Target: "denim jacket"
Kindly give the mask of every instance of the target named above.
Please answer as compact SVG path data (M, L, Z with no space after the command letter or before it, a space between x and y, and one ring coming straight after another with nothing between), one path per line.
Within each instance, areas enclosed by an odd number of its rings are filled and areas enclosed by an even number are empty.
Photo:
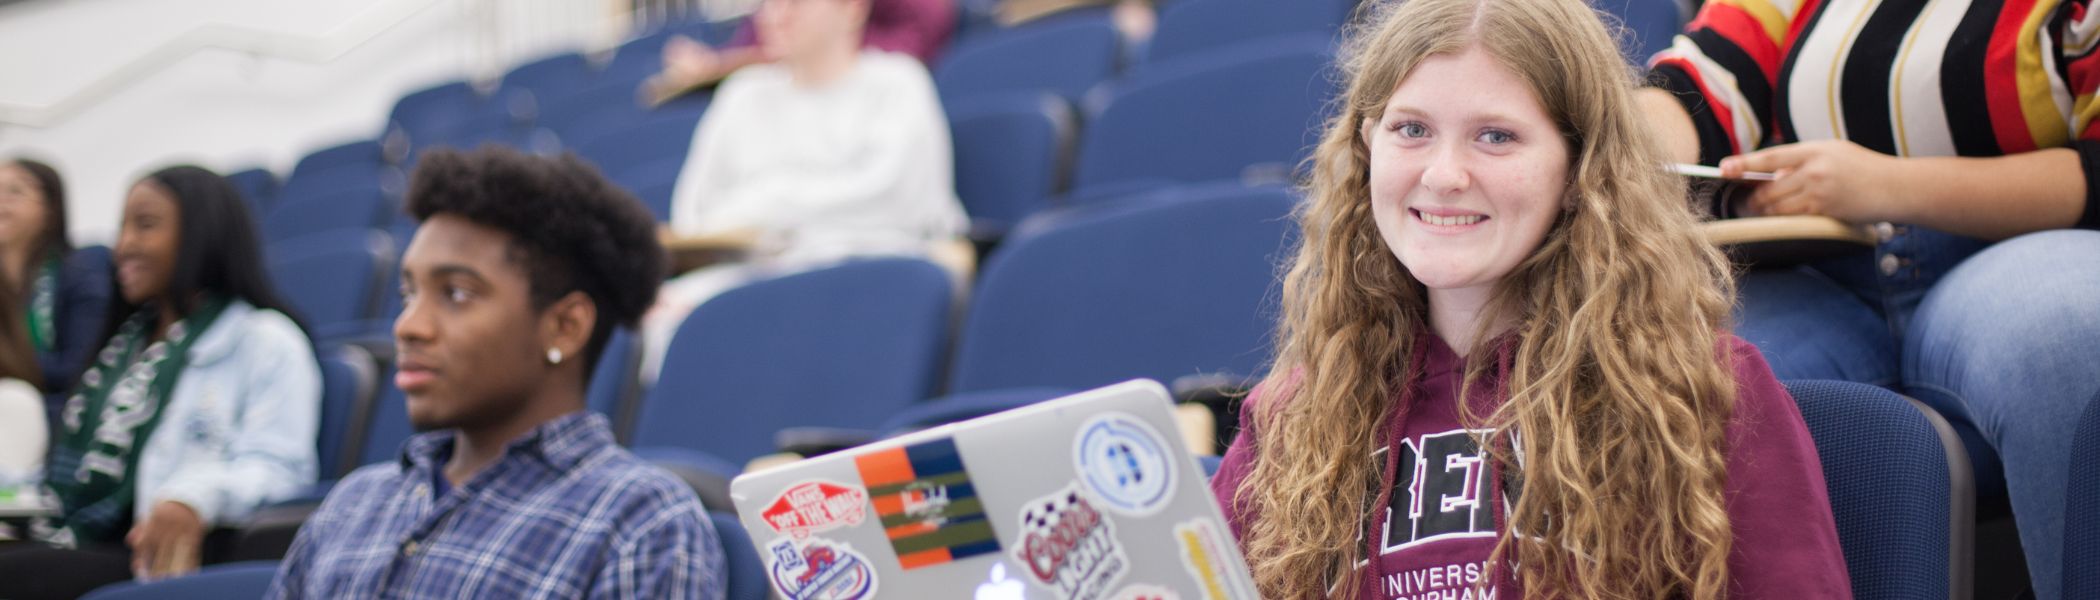
M237 525L262 504L291 497L315 480L317 471L316 440L322 389L319 366L308 338L287 316L234 300L190 348L189 362L164 406L161 421L141 452L136 473L138 495L133 512L141 521L158 501L176 500L194 509L205 524L216 526Z

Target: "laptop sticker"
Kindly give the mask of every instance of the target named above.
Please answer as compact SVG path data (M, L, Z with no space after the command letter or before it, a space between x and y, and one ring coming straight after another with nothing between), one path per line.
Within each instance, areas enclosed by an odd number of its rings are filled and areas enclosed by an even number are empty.
M1001 548L953 440L942 439L860 455L854 460L874 510L903 569L907 571L982 555L998 553Z
M1183 566L1198 584L1205 600L1236 600L1257 598L1250 590L1245 589L1236 581L1229 579L1224 561L1237 556L1233 549L1224 542L1213 525L1205 520L1197 519L1178 524L1175 528L1175 537L1180 547Z
M1074 462L1080 482L1107 509L1127 516L1150 516L1162 510L1172 498L1175 478L1174 458L1164 437L1147 423L1127 413L1107 412L1088 420L1074 437Z
M877 590L876 570L864 555L852 550L849 544L821 538L796 539L783 537L768 546L769 577L776 590L788 600L866 600L874 597Z
M1134 584L1123 589L1115 596L1115 600L1179 600L1178 595L1171 590L1159 586L1144 584Z
M861 524L867 511L865 490L858 486L823 480L812 480L794 483L762 510L762 518L773 531L800 539L816 533Z
M1015 560L1024 565L1027 576L1053 590L1064 600L1107 600L1116 584L1130 568L1130 561L1116 537L1113 524L1074 484L1022 506L1020 517L1020 534L1012 553Z

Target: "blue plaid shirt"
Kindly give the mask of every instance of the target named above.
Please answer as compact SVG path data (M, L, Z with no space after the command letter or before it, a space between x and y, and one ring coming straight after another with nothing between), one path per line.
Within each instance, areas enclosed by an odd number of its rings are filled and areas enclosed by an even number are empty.
M451 431L421 434L406 441L400 462L365 466L341 481L300 531L271 588L268 598L655 598L720 600L725 590L723 555L716 534L696 495L680 479L647 464L615 444L604 417L580 411L548 422L508 447L502 459L439 497L433 497L432 481L454 444Z

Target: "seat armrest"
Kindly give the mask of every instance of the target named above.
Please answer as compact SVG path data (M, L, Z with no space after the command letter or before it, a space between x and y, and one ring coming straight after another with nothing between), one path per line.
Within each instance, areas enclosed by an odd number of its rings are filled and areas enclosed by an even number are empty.
M233 545L224 561L280 561L287 553L300 528L321 506L317 499L309 502L289 501L265 506L259 509L236 531Z
M805 457L817 456L869 443L881 439L879 432L873 430L829 427L791 427L775 432L775 447L782 452L795 454Z
M1260 378L1238 374L1219 373L1184 376L1176 379L1170 388L1180 407L1199 407L1210 411L1214 445L1207 453L1198 448L1194 436L1190 435L1192 448L1198 456L1218 454L1231 443L1238 432L1240 403L1258 382ZM1193 422L1183 417L1185 431Z
M736 508L730 496L730 483L741 471L739 467L725 460L710 454L691 449L663 446L634 448L633 452L638 457L671 473L687 483L699 497L704 507L712 511L734 513Z

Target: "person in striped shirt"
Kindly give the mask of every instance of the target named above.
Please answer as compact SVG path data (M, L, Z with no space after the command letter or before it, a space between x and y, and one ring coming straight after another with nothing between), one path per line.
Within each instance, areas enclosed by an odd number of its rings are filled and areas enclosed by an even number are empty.
M422 433L404 442L399 459L361 467L338 484L297 535L267 595L271 598L549 598L721 600L725 592L724 552L697 496L682 480L617 446L605 417L585 410L583 391L616 322L631 325L655 295L665 259L649 211L576 157L531 158L503 148L486 147L469 154L443 148L420 157L406 205L420 225L402 260L403 311L394 323L398 385L406 394L408 418Z
M1727 177L1755 171L1778 174L1738 206L1713 207L1719 215L1825 215L1873 230L1879 242L1875 250L1794 267L1750 271L1740 281L1739 335L1761 347L1779 377L1847 379L1889 387L1921 399L1985 442L1971 449L1982 485L1994 485L2000 464L2038 598L2057 597L2068 445L2077 416L2100 387L2100 269L2100 105L2094 94L2100 86L2100 15L2090 0L1716 0L1707 3L1670 48L1652 57L1642 106L1678 161L1718 164Z

